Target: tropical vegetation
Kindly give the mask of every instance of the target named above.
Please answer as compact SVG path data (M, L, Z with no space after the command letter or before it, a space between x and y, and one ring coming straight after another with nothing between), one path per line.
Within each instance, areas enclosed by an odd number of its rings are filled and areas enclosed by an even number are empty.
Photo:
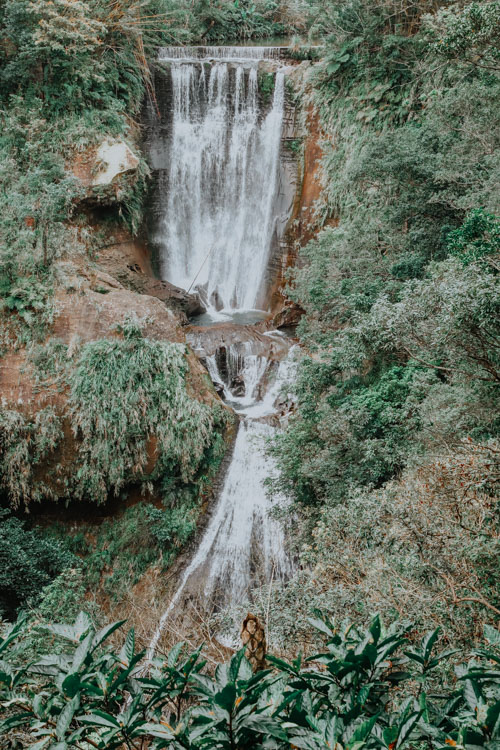
M500 2L493 0L4 0L0 5L0 367L11 368L21 356L34 397L45 396L36 414L0 394L0 729L0 746L38 750L184 748L423 749L500 747L499 518L499 197ZM321 154L320 193L296 267L289 272L287 294L303 315L296 331L303 351L294 385L295 404L285 429L268 447L279 468L268 491L290 502L275 513L294 520L295 575L285 585L274 581L252 593L252 607L263 619L276 656L268 655L268 669L253 673L243 651L218 666L204 651L182 643L166 654L137 650L133 627L122 642L122 621L106 624L136 586L168 569L194 533L225 450L231 419L216 399L195 393L188 350L183 343L158 339L148 319L129 314L106 335L63 342L53 327L62 295L79 300L105 239L124 230L134 237L143 223L149 171L141 155L136 175L118 194L90 195L67 166L107 138L121 139L138 153L140 111L145 100L154 101L150 62L159 45L226 44L285 35L292 37L292 51L305 72L294 94L305 135L288 145L300 161L309 130L317 133ZM58 456L65 445L74 448L73 470L64 472ZM261 76L262 97L269 96L273 81Z

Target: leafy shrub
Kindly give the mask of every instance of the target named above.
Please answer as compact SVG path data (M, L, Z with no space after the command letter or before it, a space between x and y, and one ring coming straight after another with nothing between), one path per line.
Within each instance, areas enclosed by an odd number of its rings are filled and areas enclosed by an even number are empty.
M489 644L475 652L471 661L457 669L457 683L453 688L442 684L437 695L432 689L435 673L456 651L436 649L439 627L428 633L418 642L408 642L409 627L396 626L386 629L376 616L367 631L351 626L339 628L322 615L310 622L326 636L323 651L303 663L301 656L291 663L269 656L274 669L254 673L242 650L227 664L218 666L213 677L206 673L199 651L187 655L182 643L172 649L166 659L154 658L149 675L140 677L144 652L136 652L134 630L130 630L119 653L104 644L124 622L113 623L96 632L88 616L81 613L73 625L46 625L47 632L67 640L65 654L46 656L30 666L16 664L17 642L26 635L23 620L5 630L0 645L3 660L0 675L0 699L10 713L0 725L0 734L15 736L21 730L41 748L63 745L71 749L87 743L111 750L124 746L162 748L286 748L292 746L313 750L330 747L373 748L409 748L421 745L435 750L449 746L496 748L499 735L500 686L498 672L490 666L500 664L500 634L491 626L484 629Z
M481 209L474 209L466 218L462 226L448 234L446 239L449 252L457 257L466 265L484 258L488 260L488 256L498 255L500 251L500 222L492 215Z
M78 355L74 370L69 373L68 380L70 388L69 405L73 430L78 440L79 465L70 489L74 498L90 498L99 503L105 501L109 492L118 493L126 481L151 481L166 475L174 477L180 485L188 483L195 477L207 449L213 441L216 429L224 420L223 411L203 404L187 395L185 381L187 366L184 345L158 342L140 337L131 337L126 339L102 340L85 344Z
M434 50L437 54L456 61L462 64L471 65L487 69L498 70L496 65L500 56L499 48L500 4L496 1L491 2L471 2L464 7L444 8L433 18L428 19L429 26L438 38L434 44Z
M57 449L62 437L61 421L52 406L38 411L32 420L26 419L20 411L7 409L3 403L0 412L0 486L7 494L12 507L17 507L23 503L27 505L31 500L40 500L54 495L48 482L42 481L36 476L37 468Z
M36 604L40 598L42 589L66 569L77 565L77 559L61 545L40 531L27 529L24 523L4 510L0 510L0 610L3 615L11 616L19 607Z
M274 74L263 72L259 72L258 84L259 92L264 104L267 104L270 100L274 92L275 78Z

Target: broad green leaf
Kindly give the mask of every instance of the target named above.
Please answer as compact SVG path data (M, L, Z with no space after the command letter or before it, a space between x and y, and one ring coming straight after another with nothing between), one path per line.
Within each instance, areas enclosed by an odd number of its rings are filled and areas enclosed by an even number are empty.
M45 737L41 740L33 744L28 746L28 750L43 750L43 748L46 748L51 741L52 738L50 736L46 737Z
M361 723L355 730L349 739L349 747L351 748L354 743L360 741L365 741L370 734L374 726L378 719L379 713L369 719Z
M128 667L133 659L135 648L135 632L134 628L131 628L128 633L124 644L119 654L119 659L123 666Z
M162 739L166 740L170 740L175 739L175 735L174 731L172 727L161 724L149 723L145 723L140 727L139 734L143 736L148 735Z
M77 673L72 673L67 676L64 680L62 684L62 689L65 695L71 698L77 694L80 689L80 675Z
M105 712L98 710L93 710L95 711L91 714L82 715L77 717L78 721L93 725L114 728L120 728L119 722L117 721L115 717Z
M321 620L317 618L308 618L309 623L315 628L319 630L330 637L334 635L334 633L329 626L328 626Z
M415 726L419 720L422 714L422 711L411 714L401 726L400 725L397 741L396 748L400 748L409 738Z
M92 648L92 643L94 635L93 630L86 635L86 636L80 643L74 653L73 658L72 668L73 672L77 672L85 661Z
M369 626L369 630L373 638L374 644L378 643L381 632L381 628L380 617L378 614L372 621Z
M113 623L104 627L95 634L92 644L92 650L94 650L100 646L109 636L123 625L125 624L126 620L121 620Z
M500 738L500 701L498 701L488 708L487 715L485 723L488 729L490 735L492 739Z
M167 658L167 664L170 668L174 667L184 646L184 642L180 642L173 647L170 651Z
M472 712L475 714L479 706L482 701L481 692L478 686L473 680L467 679L464 684L463 694L466 702Z
M77 634L78 640L81 640L82 638L92 626L92 621L88 614L82 611L78 615L75 622L74 627Z
M265 716L261 714L252 714L244 719L241 725L257 733L261 733L267 735L283 740L287 740L287 735L280 723L271 717Z
M422 640L421 645L421 650L425 661L427 662L429 659L434 645L442 628L438 627L436 629L426 634Z
M229 712L231 712L234 706L235 701L237 696L236 686L232 683L228 683L223 689L215 695L214 699L217 704Z
M4 720L0 722L0 734L4 734L8 730L12 729L13 727L20 726L26 723L30 719L32 715L26 711L22 713L11 716Z
M341 63L337 62L333 62L327 65L327 73L332 74L336 72L340 69L341 65Z
M72 722L75 712L81 703L78 694L64 707L58 718L56 726L56 733L58 740L62 741Z
M75 643L79 641L79 637L77 629L73 625L61 624L49 624L45 625L41 625L40 627L56 635L71 641L75 642Z

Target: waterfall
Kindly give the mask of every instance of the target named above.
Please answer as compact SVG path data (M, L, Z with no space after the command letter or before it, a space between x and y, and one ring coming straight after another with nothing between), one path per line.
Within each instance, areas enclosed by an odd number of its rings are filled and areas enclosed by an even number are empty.
M182 288L197 290L209 311L225 311L263 309L266 305L265 278L275 225L273 208L278 184L279 159L285 100L284 74L280 71L275 74L272 98L266 107L258 91L258 60L277 55L274 48L166 48L160 52L160 60L169 61L172 95L170 122L167 132L161 136L167 153L164 184L160 186L160 218L153 240L159 249L161 277ZM155 168L155 153L150 156Z
M220 60L230 62L242 62L266 60L279 60L287 47L264 47L260 46L242 47L220 46L193 46L189 47L166 47L160 48L158 59L163 62L182 61L207 61Z
M280 187L280 151L285 109L285 77L279 64L273 63L268 101L259 88L259 60L281 60L282 48L176 47L160 49L159 59L166 67L155 79L161 87L158 112L148 109L150 164L156 175L155 214L150 236L158 252L162 278L186 290L197 290L213 319L228 313L235 320L245 319L244 311L264 310L268 304L268 268L273 242L280 242L294 201ZM226 402L240 419L233 452L220 492L200 540L155 631L147 653L151 659L169 617L192 597L200 597L220 608L243 601L253 587L271 580L284 580L293 572L282 525L272 517L266 480L275 473L275 463L265 450L265 442L279 425L282 414L287 410L287 397L281 398L282 385L290 379L297 349L278 331L263 333L248 326L194 328L187 337Z
M233 406L239 401L237 412L242 416L232 458L218 501L195 554L186 569L174 595L162 617L149 647L149 655L153 654L169 616L193 578L202 579L204 595L207 599L214 598L220 606L239 603L252 586L271 579L284 580L292 573L292 563L287 553L283 528L270 514L272 506L264 481L274 474L275 468L274 460L265 454L265 440L273 435L275 427L259 420L277 414L277 401L285 383L292 377L298 348L294 345L276 369L268 359L250 354L249 360L235 347L230 353L230 361L241 363L237 374L242 377L246 391L249 395L240 399L233 397ZM274 372L274 376L261 398L257 387L270 367ZM206 360L211 362L211 370L220 383L224 377L217 368L215 355Z

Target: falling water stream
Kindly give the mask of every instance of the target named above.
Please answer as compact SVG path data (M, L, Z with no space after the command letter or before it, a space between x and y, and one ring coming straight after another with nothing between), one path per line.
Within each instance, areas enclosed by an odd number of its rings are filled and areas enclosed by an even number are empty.
M170 125L149 149L152 164L161 157L164 181L159 183L160 220L156 226L155 246L159 249L162 278L187 290L196 289L215 321L226 312L235 317L244 310L267 309L266 275L276 217L274 212L285 101L284 73L278 67L274 74L274 88L269 103L264 102L258 91L258 66L260 59L275 60L280 56L275 48L166 48L160 51L160 60L169 66L172 101ZM277 331L251 336L243 325L240 339L211 349L202 328L196 328L187 338L205 365L218 391L239 417L239 425L232 456L219 495L195 552L183 572L175 592L160 620L148 651L153 654L169 616L194 587L220 608L242 601L254 585L289 576L292 570L282 526L270 516L271 504L264 481L276 471L273 461L265 452L265 442L273 433L284 405L280 401L283 386L290 378L296 347Z
M264 282L274 226L273 207L277 186L280 145L285 99L284 74L279 70L275 75L274 91L268 105L264 107L258 89L258 61L263 54L272 54L273 48L248 48L245 60L234 56L243 52L235 48L168 48L161 51L160 60L169 62L172 92L169 155L162 194L161 219L156 230L155 245L160 248L160 270L163 278L184 289L197 291L206 307L212 312L259 309L265 305L266 293ZM206 58L194 59L201 49L208 51Z

